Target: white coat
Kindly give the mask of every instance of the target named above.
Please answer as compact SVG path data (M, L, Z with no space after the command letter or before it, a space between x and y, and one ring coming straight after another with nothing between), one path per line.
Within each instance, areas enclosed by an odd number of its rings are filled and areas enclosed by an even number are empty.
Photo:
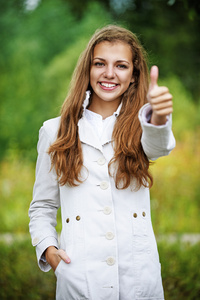
M42 255L45 249L51 245L64 249L71 259L71 263L60 262L55 272L57 279L56 299L71 300L134 300L149 299L164 300L161 276L161 271L157 247L151 223L149 189L142 187L136 192L130 187L124 190L116 190L113 178L108 175L108 163L113 155L113 150L111 140L114 121L104 133L101 144L91 125L83 115L79 122L79 135L82 145L85 169L83 169L82 175L86 180L77 187L59 186L54 171L49 172L50 168L50 158L46 152L51 143L56 139L60 118L51 119L44 123L40 131L38 146L38 157L36 169L36 178L32 200L29 211L30 221L30 231L32 238L32 243L36 248L39 266L44 271L48 271L50 267ZM175 141L171 129L171 116L166 125L156 127L143 121L144 109L148 110L149 104L141 109L139 117L143 129L142 140L142 146L149 159L154 159L160 156L167 155L175 147ZM57 234L55 229L57 209L61 206L62 226L60 245L58 245Z

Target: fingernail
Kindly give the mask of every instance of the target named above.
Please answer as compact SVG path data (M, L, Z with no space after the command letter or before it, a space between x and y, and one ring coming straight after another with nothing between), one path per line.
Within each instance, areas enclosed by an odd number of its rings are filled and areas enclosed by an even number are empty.
M70 258L66 259L66 263L70 263L72 261L69 259Z

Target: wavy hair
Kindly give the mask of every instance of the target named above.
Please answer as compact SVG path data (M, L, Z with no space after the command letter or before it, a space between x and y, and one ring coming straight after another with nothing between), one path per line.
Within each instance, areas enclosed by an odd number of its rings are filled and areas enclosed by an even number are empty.
M83 157L81 144L78 132L78 120L82 117L83 109L83 102L88 88L92 92L90 84L90 71L93 53L95 46L103 41L107 41L113 43L119 41L123 42L129 45L132 51L133 73L134 81L122 96L122 107L115 124L112 136L114 156L109 163L109 167L110 175L115 177L115 184L118 189L124 189L128 187L135 178L135 189L139 189L142 185L151 187L153 183L153 179L149 171L149 161L144 152L141 143L141 139L142 131L138 116L139 109L146 103L146 97L148 89L148 70L146 60L146 53L135 35L127 29L114 25L109 25L97 31L90 40L85 50L81 55L73 74L68 95L63 104L61 111L61 119L56 141L50 147L48 152L51 157L52 168L54 167L57 174L60 185L68 184L74 187L82 182L80 174L83 166ZM112 175L111 169L115 170Z

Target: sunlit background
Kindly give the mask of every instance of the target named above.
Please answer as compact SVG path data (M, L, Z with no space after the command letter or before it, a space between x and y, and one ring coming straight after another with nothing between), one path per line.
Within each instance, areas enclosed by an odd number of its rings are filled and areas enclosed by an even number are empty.
M174 99L173 129L177 142L176 149L166 158L161 158L151 167L155 182L151 192L152 220L158 242L166 300L199 299L200 291L200 273L199 269L200 253L200 188L199 179L200 157L200 122L200 1L196 0L82 0L0 0L0 35L1 39L0 62L0 260L0 299L55 299L55 278L53 272L42 273L37 266L35 252L28 233L28 210L31 199L34 180L35 164L37 154L36 149L39 129L45 120L59 115L60 109L67 92L72 73L81 52L96 29L111 23L122 25L136 33L148 54L148 65L158 65L160 73L159 84L168 86ZM58 232L61 228L60 217L58 218Z

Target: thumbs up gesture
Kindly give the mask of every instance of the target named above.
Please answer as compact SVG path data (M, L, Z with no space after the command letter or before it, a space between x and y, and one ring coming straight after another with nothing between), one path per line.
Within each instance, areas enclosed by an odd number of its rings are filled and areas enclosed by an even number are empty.
M167 116L173 112L173 108L172 107L173 105L172 100L172 96L169 92L168 88L164 86L158 86L157 82L159 73L158 68L157 66L153 66L151 69L150 74L150 83L149 90L147 95L147 99L150 104L151 104L152 110L152 114L150 123L154 124L155 125L162 125L166 123L167 117Z

